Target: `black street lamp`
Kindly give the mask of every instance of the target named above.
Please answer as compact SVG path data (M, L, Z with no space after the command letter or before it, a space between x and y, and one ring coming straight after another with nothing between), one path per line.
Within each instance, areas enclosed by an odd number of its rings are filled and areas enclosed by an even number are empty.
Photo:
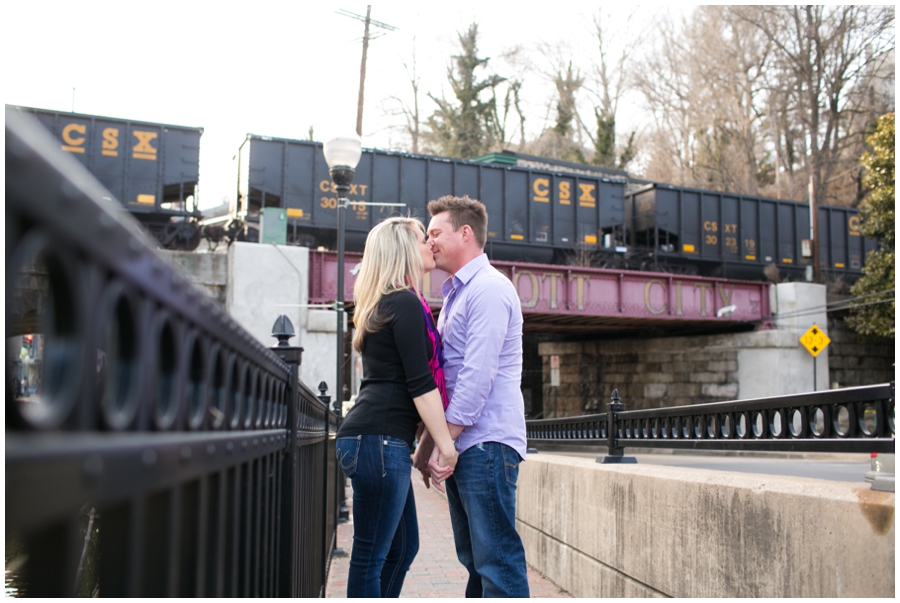
M345 229L344 211L349 201L347 197L361 154L361 138L355 134L348 134L333 138L324 144L324 153L338 197L337 204L337 252L338 256L336 301L335 305L337 316L337 357L335 394L339 405L343 403L343 377L342 373L343 355L344 291Z

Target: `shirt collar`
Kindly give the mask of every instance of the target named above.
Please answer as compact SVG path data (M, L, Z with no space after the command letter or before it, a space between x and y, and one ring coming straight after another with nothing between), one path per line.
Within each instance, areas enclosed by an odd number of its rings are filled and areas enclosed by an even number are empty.
M458 280L463 285L467 284L480 270L489 265L489 261L486 253L482 253L465 264L462 268L458 270L454 276L454 280Z
M447 298L453 290L465 285L483 268L490 265L489 261L486 254L482 254L474 258L467 263L453 276L448 278L442 283L441 290L444 297Z

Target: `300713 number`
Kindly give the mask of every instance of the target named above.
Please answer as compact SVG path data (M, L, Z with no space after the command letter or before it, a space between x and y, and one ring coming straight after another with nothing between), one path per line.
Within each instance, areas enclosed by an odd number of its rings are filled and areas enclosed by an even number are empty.
M320 197L320 206L324 209L337 209L338 203L338 199L335 197L326 197ZM346 207L358 213L362 213L366 212L366 206L364 202L350 201Z

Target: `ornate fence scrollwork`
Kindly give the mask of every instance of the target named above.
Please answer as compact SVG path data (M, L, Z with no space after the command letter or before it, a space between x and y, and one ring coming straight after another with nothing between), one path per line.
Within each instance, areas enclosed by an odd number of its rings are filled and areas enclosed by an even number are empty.
M79 163L58 150L58 143L30 116L6 110L6 507L7 565L19 594L31 596L322 596L338 511L334 440L338 418L297 378L302 349L283 345L271 350L263 346L153 251L157 245Z

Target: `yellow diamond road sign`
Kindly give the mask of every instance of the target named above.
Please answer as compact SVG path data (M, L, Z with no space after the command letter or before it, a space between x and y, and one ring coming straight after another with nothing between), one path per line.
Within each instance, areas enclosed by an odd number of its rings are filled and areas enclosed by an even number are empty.
M811 353L813 357L817 357L829 344L831 340L815 323L799 340L802 345Z

